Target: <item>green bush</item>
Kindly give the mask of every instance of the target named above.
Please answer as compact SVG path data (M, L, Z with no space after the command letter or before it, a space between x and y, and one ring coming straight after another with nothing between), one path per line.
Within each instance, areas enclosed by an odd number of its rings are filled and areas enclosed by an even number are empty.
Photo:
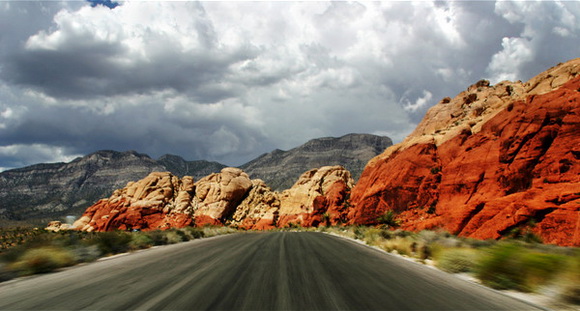
M482 257L477 268L477 276L484 284L497 289L514 289L526 292L529 292L544 284L561 270L565 261L565 257L561 255L541 253L527 249L519 244L512 243L504 244L502 243L490 249L488 253Z
M134 232L132 235L131 240L129 243L130 248L133 250L145 249L150 247L154 245L154 242L152 238L146 233L140 232Z
M102 256L102 254L100 248L96 245L90 245L86 246L76 246L72 248L71 249L71 253L72 253L74 257L76 262L91 262L96 260Z
M436 261L436 266L440 269L452 273L472 272L475 267L475 264L477 260L478 256L477 251L473 249L461 248L453 248L449 249L445 249L440 252Z
M569 260L567 269L562 273L561 286L560 296L565 302L580 305L580 251L577 250L575 255Z
M13 269L25 275L40 273L46 273L62 267L70 266L76 263L73 254L69 251L65 249L54 247L42 247L40 248L30 249L20 258L13 265Z
M189 238L190 239L194 239L203 238L204 236L204 232L198 228L192 227L186 227L182 229Z
M97 235L97 244L103 254L114 254L126 252L130 250L129 244L132 239L130 233L119 231L113 231L109 232L102 232Z
M184 232L177 230L168 230L164 232L168 245L169 244L174 244L189 240L184 233Z
M147 234L151 239L153 241L153 245L157 246L158 245L164 245L168 244L167 237L163 231L159 230L154 230L156 231L151 231L147 232Z
M380 224L395 228L399 226L400 225L400 221L396 219L397 215L393 210L387 210L385 213L377 218L377 222Z

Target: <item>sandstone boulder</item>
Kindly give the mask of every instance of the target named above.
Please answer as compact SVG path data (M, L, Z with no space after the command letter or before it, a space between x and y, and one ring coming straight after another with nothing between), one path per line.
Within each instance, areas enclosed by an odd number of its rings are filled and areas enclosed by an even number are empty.
M220 173L215 173L201 179L195 185L195 196L192 203L193 207L193 213L196 225L200 226L206 224L223 224L227 217L232 214L237 206L244 198L252 186L252 182L247 174L240 169L228 167L223 169Z
M308 171L301 175L292 188L284 191L280 194L280 204L278 226L283 227L293 224L305 226L318 225L321 221L329 218L328 211L333 211L333 219L338 219L342 216L337 212L341 209L347 197L347 193L352 187L354 183L352 179L349 171L340 166L328 166ZM343 189L343 192L337 190L338 188ZM341 192L345 195L340 197Z
M232 217L232 219L228 224L242 228L262 230L275 228L278 217L278 210L280 206L279 194L273 191L261 179L256 179L252 181L252 187L247 196L236 209Z
M193 210L191 203L193 195L193 178L187 177L180 179L168 172L154 172L138 182L129 182L125 188L116 190L110 198L101 200L86 210L82 217L73 224L73 228L85 231L106 231L118 229L123 230L135 229L142 230L165 229L172 227L182 227L190 225L192 221L191 214Z
M58 232L64 230L68 230L70 229L70 225L68 224L64 224L60 221L50 221L45 229L45 230L49 231Z

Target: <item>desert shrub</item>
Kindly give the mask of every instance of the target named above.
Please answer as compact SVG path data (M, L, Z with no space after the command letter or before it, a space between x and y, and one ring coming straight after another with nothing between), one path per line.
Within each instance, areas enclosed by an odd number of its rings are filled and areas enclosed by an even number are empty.
M377 222L380 224L395 228L399 226L400 225L400 221L396 219L397 215L393 210L387 210L385 213L377 218Z
M132 239L130 233L119 231L113 231L109 232L102 232L98 234L96 240L100 250L104 254L115 254L125 252L130 249L129 243L130 243Z
M561 270L566 258L561 255L541 253L527 249L520 244L512 243L502 243L490 249L482 258L479 262L477 269L477 276L484 284L497 289L514 289L522 291L529 292L546 283L550 278Z
M176 230L168 230L164 232L168 244L174 244L189 240L188 239L182 231Z
M192 227L186 227L182 229L185 233L190 239L194 239L203 238L204 236L204 232L198 228Z
M436 266L440 269L452 273L472 272L475 267L475 264L477 260L478 256L477 251L473 249L463 248L452 248L450 249L446 249L440 252L440 253L436 259Z
M213 236L220 235L235 233L238 232L234 229L229 227L219 226L207 226L202 228L203 233L205 237L209 237ZM298 224L296 228L303 228L299 225Z
M131 237L131 241L129 243L129 247L133 250L145 249L150 247L154 245L154 241L153 240L147 233L139 232L134 232Z
M63 267L70 266L76 263L73 254L69 251L65 249L53 247L42 247L40 248L30 249L25 253L12 265L13 269L25 275L50 272L56 269Z
M412 252L414 240L402 237L395 237L388 240L384 240L377 244L379 247L388 252L395 252L402 255L412 255L413 251Z
M146 233L150 238L155 246L168 244L167 237L163 231L159 230L154 230L156 231L150 231Z
M354 238L356 239L363 240L364 238L364 234L366 230L366 227L358 226L356 226L353 230Z
M76 262L91 262L96 260L103 255L98 245L89 245L85 246L77 246L73 248L70 249L71 252Z
M576 254L569 258L567 269L561 274L560 284L561 288L560 293L560 297L564 302L580 305L580 251L576 250Z
M381 233L383 230L375 228L369 228L363 232L363 239L367 244L371 245L375 245L378 241L382 240Z
M10 280L17 277L18 275L16 271L8 266L7 264L1 263L0 264L0 282L2 282Z

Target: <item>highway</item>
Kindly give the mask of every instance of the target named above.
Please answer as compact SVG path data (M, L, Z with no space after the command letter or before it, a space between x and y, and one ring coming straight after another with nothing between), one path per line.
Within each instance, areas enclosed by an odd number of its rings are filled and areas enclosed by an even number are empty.
M307 232L272 232L268 233L245 233L216 237L149 249L70 268L60 272L17 279L0 284L0 310L538 310L533 306L428 267L393 256L350 240L321 233Z

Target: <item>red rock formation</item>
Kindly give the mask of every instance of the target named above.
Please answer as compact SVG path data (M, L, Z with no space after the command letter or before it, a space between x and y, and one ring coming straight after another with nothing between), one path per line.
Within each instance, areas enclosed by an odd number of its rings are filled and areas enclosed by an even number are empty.
M382 155L370 161L353 191L349 216L351 224L376 224L376 218L388 209L400 213L401 227L408 230L434 229L439 228L464 236L482 239L497 239L510 234L519 229L530 230L540 236L546 243L580 246L580 76L580 60L574 60L543 73L526 84L475 85L451 101L446 100L433 107L416 131L401 144L391 147ZM429 117L433 119L439 126L431 126Z
M346 213L346 202L353 183L350 172L340 166L328 166L317 169L314 169L304 173L297 181L292 188L284 191L280 194L280 204L279 215L277 226L282 227L297 225L305 227L318 226L321 224L335 224L343 220Z
M191 225L192 223L190 200L193 195L193 178L185 177L181 180L169 173L156 172L139 181L128 183L127 187L115 191L109 199L103 199L87 209L81 218L74 223L73 227L80 230L89 231L132 230L130 229L146 230L165 229L173 227L178 228Z

